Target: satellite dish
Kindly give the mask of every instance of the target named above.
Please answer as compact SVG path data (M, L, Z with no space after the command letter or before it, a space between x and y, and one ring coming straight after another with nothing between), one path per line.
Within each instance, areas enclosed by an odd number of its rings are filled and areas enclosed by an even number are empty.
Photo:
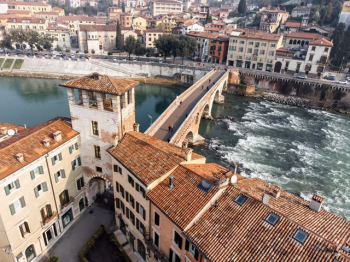
M11 136L15 135L15 131L13 129L9 129L7 132L8 135Z

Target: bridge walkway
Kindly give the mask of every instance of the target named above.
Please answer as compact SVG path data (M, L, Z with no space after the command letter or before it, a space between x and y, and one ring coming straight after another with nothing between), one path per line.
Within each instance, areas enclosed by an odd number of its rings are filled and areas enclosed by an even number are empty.
M176 132L186 118L186 114L189 114L201 99L207 92L207 87L211 88L216 82L226 71L220 70L214 72L212 76L208 79L188 96L185 100L183 100L181 105L178 105L176 109L172 113L163 123L153 136L164 141L168 141ZM169 132L168 127L173 125L173 130ZM210 78L210 83L208 82ZM203 84L203 89L201 88Z

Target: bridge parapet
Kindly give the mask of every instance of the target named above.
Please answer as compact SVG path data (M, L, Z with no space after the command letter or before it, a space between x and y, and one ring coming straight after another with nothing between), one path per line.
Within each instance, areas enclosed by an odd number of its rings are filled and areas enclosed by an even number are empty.
M198 81L195 83L185 91L172 102L168 107L157 119L145 132L145 134L152 136L154 135L168 117L168 116L172 114L173 112L177 107L179 102L185 100L190 94L196 90L196 88L206 81L208 78L212 76L215 71L211 69L211 71Z
M192 131L193 123L194 122L195 122L198 117L202 117L198 114L203 111L205 107L208 103L207 102L214 98L215 94L220 86L221 85L228 79L229 72L227 71L228 72L224 73L211 89L203 96L197 104L191 111L188 116L175 133L172 137L170 141L170 143L175 145L177 146L181 146L188 132ZM200 125L196 122L195 126L196 125ZM198 130L196 130L195 133L198 133Z

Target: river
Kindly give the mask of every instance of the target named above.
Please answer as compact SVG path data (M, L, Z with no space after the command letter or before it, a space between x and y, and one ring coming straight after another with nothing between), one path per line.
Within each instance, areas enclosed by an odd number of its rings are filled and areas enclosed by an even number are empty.
M350 177L348 173L350 165L350 137L347 133L350 129L350 116L288 106L260 100L230 95L226 95L224 104L214 105L212 112L213 117L223 119L212 121L202 120L199 133L210 141L206 146L196 147L194 151L207 157L207 162L215 162L227 167L231 161L237 161L239 168L239 173L248 177L259 177L271 183L281 185L283 189L309 200L314 192L318 193L326 197L324 206L328 210L350 221ZM0 121L29 126L41 123L58 115L69 116L66 91L58 86L61 80L50 80L3 77L0 80L1 101L0 106ZM147 115L153 116L153 122L180 93L186 89L179 87L171 87L151 85L141 85L136 88L135 94L136 104L136 120L140 125L140 131L145 131L150 124L151 119Z

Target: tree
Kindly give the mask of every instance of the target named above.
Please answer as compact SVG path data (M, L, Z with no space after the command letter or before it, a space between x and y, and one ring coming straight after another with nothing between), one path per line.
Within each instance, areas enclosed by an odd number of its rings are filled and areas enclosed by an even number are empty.
M62 46L61 48L58 44L55 49L57 52L62 52L63 51Z
M27 32L26 30L27 43L28 43L30 48L32 52L33 55L34 49L36 46L40 41L40 36L38 32L34 30L28 30Z
M130 35L130 36L127 37L125 41L124 50L128 53L129 59L130 61L130 56L133 52L134 53L136 45L136 41L134 37Z
M79 50L76 50L76 54L80 53L79 52Z
M210 14L209 13L209 8L208 8L205 21L205 24L210 23L212 23L212 18Z
M175 37L174 38L172 45L171 55L173 56L173 57L174 62L176 58L179 54L179 50L178 47L180 43L179 42L179 38Z
M184 61L184 58L195 52L196 48L196 42L195 38L189 36L181 35L179 38L179 43L177 47L178 49L178 54L182 59L182 65Z
M245 15L246 13L246 0L240 0L238 7L238 13L242 15Z
M14 29L10 31L10 35L13 42L16 43L16 47L19 46L19 48L23 50L23 44L27 39L26 33L21 29Z
M54 38L46 35L42 36L41 36L39 41L39 45L43 47L44 49L49 50L51 49L53 45L51 44L54 42Z
M331 56L332 60L333 63L338 64L337 59L338 56L339 58L339 52L340 44L343 42L345 33L345 29L346 25L343 23L339 23L332 35L333 45L330 56ZM339 63L340 65L340 62Z
M92 54L95 54L95 50L93 48L91 51Z
M116 49L121 51L123 48L123 36L121 32L121 29L119 20L117 20L116 35Z
M84 50L84 54L88 54L88 50Z
M123 0L122 5L122 12L125 12L125 2Z
M329 3L324 13L323 17L321 21L321 25L322 25L324 24L326 17L328 20L331 19L331 17L333 9L332 3Z
M165 61L167 56L170 56L171 52L173 49L173 45L175 42L175 35L163 34L155 42L156 47L158 50L158 52L162 53Z
M110 50L108 53L108 56L111 56L113 54Z
M0 43L0 47L2 48L13 49L11 36L7 34L7 36L6 34L4 38Z
M146 49L142 44L139 39L138 41L137 39L135 46L135 52L134 50L135 55L139 57L140 56L144 56L146 53Z
M149 57L156 55L155 54L155 50L156 49L150 47L146 48L146 56Z

